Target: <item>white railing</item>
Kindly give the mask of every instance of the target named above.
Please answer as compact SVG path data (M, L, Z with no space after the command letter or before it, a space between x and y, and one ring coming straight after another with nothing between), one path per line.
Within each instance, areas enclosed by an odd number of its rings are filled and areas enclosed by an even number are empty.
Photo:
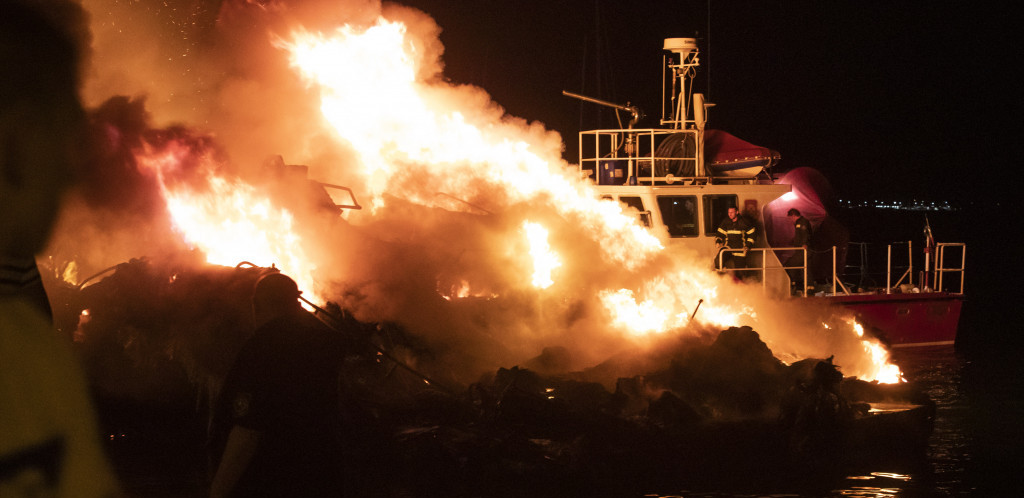
M943 291L943 276L947 273L959 273L959 294L963 294L964 290L965 263L966 261L966 244L962 243L936 243L936 265L934 271L937 291ZM960 263L958 267L946 267L945 253L948 248L960 248Z
M721 248L716 257L716 270L720 272L753 272L758 274L763 293L767 291L769 271L776 272L800 269L804 274L802 295L807 296L807 266L807 251L800 247L772 247L770 248L760 248L738 249ZM803 266L787 266L783 265L777 266L768 266L768 261L776 259L767 257L768 252L784 251L799 250L804 252ZM745 254L748 258L751 253L760 254L760 266L748 266L732 268L724 268L724 255L729 254Z
M601 184L601 164L606 162L616 165L624 163L622 183L627 183L631 177L640 182L652 184L659 182L668 183L691 181L704 176L702 160L700 153L698 130L690 129L650 129L604 129L579 132L579 163L581 170L594 170L595 182ZM685 135L684 142L691 140L693 147L689 154L679 154L667 156L658 155L658 148L663 140L673 135ZM694 174L685 176L659 175L657 170L667 168L668 164L677 165L686 164Z
M906 277L908 284L913 285L912 271L913 269L913 262L912 241L907 241L908 259L908 268L899 278L894 286L899 286ZM891 292L894 287L891 282L892 276L892 252L893 244L888 244L887 249L886 286L886 294L891 294Z
M925 260L925 266L919 284L923 284L925 291L929 290L928 279L936 284L934 290L944 293L943 276L947 273L959 273L959 293L963 295L966 254L966 245L962 243L938 243L935 247L936 257L934 269L928 270L928 259ZM892 282L893 274L893 244L887 244L886 282L885 293L890 295L895 288L901 287L904 283L913 286L913 241L906 241L907 249L907 266L895 283ZM844 295L850 295L851 291L841 282L841 277L837 272L837 249L833 245L832 250L833 255L832 290L833 296L841 288ZM947 267L946 251L950 248L961 248L959 266ZM858 243L849 243L853 245Z
M802 247L772 247L768 248L733 249L721 248L716 257L716 271L721 272L751 272L759 275L763 291L766 291L769 271L779 271L800 270L803 274L801 294L806 298L809 288L808 251ZM946 273L959 273L959 291L954 293L963 294L966 256L966 245L962 243L937 243L935 251L935 267L932 271L936 291L944 292L943 278ZM913 245L911 241L906 241L908 261L905 269L893 283L893 244L887 244L887 261L885 294L891 294L893 290L904 284L913 285ZM769 258L764 254L769 251L803 251L803 264L798 266L787 266L783 264L779 266L767 266ZM838 272L838 250L834 245L831 249L832 262L831 295L843 294L848 295L853 294L842 281L842 277ZM729 254L760 254L760 265L729 268L724 268L724 255ZM959 255L946 253L958 248L960 251Z

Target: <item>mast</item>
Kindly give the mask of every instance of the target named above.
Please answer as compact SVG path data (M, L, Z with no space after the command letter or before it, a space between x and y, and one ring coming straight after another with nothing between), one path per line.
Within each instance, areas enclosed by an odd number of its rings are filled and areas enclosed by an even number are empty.
M696 129L696 153L695 176L706 176L704 164L704 131L706 120L706 109L714 104L705 104L703 94L692 94L692 107L690 104L694 76L699 65L699 51L695 38L666 38L663 49L677 55L678 63L669 56L663 56L664 67L670 70L671 88L668 96L669 102L665 102L665 79L663 75L661 126L667 125L673 129ZM671 115L666 119L665 112L667 107L672 108ZM693 120L689 119L692 108Z
M676 129L685 129L689 118L689 94L692 90L692 80L699 65L698 50L695 38L666 38L664 42L664 50L674 52L679 58L678 63L665 56L665 65L671 71L672 89L669 98L672 104L672 112L668 120L664 114L665 108L663 101L661 124ZM663 100L665 98L663 85Z

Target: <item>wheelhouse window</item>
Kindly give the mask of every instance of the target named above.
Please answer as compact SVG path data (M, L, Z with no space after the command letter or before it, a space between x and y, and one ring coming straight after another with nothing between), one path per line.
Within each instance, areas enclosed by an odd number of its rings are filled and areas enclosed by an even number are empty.
M732 194L730 195L704 195L702 199L703 203L705 235L712 236L716 234L718 225L723 219L727 217L727 211L729 207L738 207L738 199L736 195Z
M639 196L620 196L619 200L629 208L635 209L639 214L639 219L645 227L651 227L651 223L650 212L644 208L642 200Z
M666 196L657 197L658 206L663 220L668 229L669 235L674 238L683 237L695 237L699 235L697 206L696 201L696 196Z

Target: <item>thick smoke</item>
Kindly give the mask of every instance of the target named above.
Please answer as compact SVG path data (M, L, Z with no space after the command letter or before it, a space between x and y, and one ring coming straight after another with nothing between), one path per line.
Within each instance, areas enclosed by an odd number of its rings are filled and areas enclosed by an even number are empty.
M54 246L55 260L76 261L84 275L135 257L171 258L190 253L167 215L161 184L187 182L200 191L211 174L238 177L265 190L295 213L304 250L317 265L318 293L348 309L360 320L397 322L435 351L433 365L464 381L492 368L525 362L549 347L566 348L565 368L579 371L627 352L657 351L670 339L626 336L597 298L604 290L634 289L641 298L662 297L677 313L701 322L678 326L667 334L701 337L728 324L713 314L724 306L743 311L738 324L753 326L776 354L794 359L835 354L837 363L855 373L866 355L852 333L832 334L822 326L847 327L823 310L769 300L755 287L738 285L709 271L710 262L629 248L620 261L607 244L630 236L637 223L613 229L593 223L600 209L622 210L597 201L561 158L561 139L542 125L509 116L480 89L444 81L440 29L429 16L414 9L371 1L172 1L159 3L86 0L93 37L91 64L84 93L92 112L98 158L62 222ZM526 145L502 149L504 157L435 160L397 154L387 174L367 173L366 156L321 114L323 91L299 76L285 50L294 30L331 33L342 24L368 28L380 17L402 21L417 47L414 53L420 92L432 107L453 109L486 140L508 138ZM305 191L266 177L267 159L279 155L285 164L307 164L309 178L352 187L366 208L341 217L325 215L315 202L284 198ZM549 230L548 243L561 258L554 285L540 291L530 284L530 247L523 230L524 220L537 223ZM516 174L551 190L520 192L509 187ZM156 169L138 157L173 153L173 166ZM355 129L363 128L370 116L356 114L345 118ZM516 167L493 166L496 160L519 160ZM515 169L530 161L542 163L533 170ZM392 138L382 130L371 138L386 140ZM585 200L578 209L565 207L578 199ZM653 353L646 361L670 361Z

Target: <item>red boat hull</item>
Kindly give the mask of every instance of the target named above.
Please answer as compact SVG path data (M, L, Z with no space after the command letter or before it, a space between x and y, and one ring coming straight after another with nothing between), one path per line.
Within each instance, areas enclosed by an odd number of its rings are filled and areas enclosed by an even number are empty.
M930 293L896 294L864 294L832 296L824 297L828 302L853 311L862 325L879 336L892 347L908 347L942 345L951 345L955 342L964 295L941 292Z

